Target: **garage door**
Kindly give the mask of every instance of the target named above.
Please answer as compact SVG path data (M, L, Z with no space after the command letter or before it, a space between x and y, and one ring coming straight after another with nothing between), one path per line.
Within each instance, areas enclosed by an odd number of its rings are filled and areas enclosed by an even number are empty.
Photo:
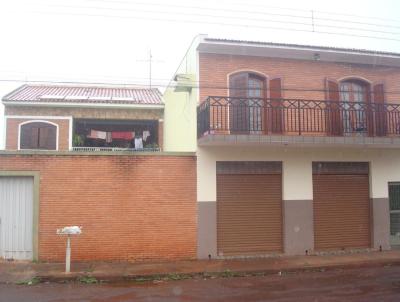
M282 252L282 179L280 162L217 162L217 247L219 256L258 255L274 252Z
M313 181L314 203L314 218L315 250L359 248L367 248L371 246L370 217L369 181L368 170L368 163L313 163Z
M32 249L33 207L33 177L0 177L0 257L8 259L31 260L33 256Z

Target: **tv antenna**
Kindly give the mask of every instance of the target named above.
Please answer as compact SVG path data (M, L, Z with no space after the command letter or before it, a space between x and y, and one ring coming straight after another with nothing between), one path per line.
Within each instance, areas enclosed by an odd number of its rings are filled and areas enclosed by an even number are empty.
M149 88L152 88L152 63L160 63L165 61L159 60L154 60L153 57L151 49L149 50L148 59L142 60L137 60L137 62L144 62L149 64Z

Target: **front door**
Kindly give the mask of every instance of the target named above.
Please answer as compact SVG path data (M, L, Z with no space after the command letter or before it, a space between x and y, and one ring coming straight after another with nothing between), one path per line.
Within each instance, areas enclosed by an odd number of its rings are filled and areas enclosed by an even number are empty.
M398 246L400 249L400 182L398 183L389 183L389 195L390 217L390 242L392 246Z
M355 134L365 134L368 132L365 108L364 108L367 101L367 89L365 85L358 82L348 81L340 83L340 99L343 103L342 114L343 130L344 134L350 135Z
M266 88L265 78L252 73L242 72L230 76L229 92L230 100L229 114L230 130L232 134L247 134L251 133L255 134L263 132L264 116L263 117L264 103L264 92Z

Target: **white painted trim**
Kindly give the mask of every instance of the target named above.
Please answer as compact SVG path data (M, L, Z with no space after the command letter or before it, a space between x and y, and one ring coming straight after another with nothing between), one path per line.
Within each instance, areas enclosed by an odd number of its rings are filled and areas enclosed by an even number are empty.
M399 58L400 54L388 53L378 53L375 51L371 50L353 49L333 48L321 46L294 45L288 45L277 43L261 42L255 41L251 41L219 40L213 41L211 37L210 40L206 40L209 36L204 36L199 42L199 44L204 44L205 46L212 45L234 46L251 47L258 47L270 49L276 49L301 50L313 52L326 52L338 54L356 54L369 56L380 57ZM201 50L200 52L206 52Z
M69 132L68 139L69 141L68 146L70 151L74 150L73 149L72 138L73 140L73 117L70 117L69 122Z
M379 53L372 51L327 48L325 47L310 47L298 45L292 45L260 43L248 41L208 41L204 40L199 43L197 50L201 53L223 54L230 55L251 56L277 58L285 58L301 60L314 61L313 56L316 52L321 55L320 62L330 62L357 63L362 64L384 66L400 66L400 54L384 53Z
M56 148L55 152L59 150L59 125L55 123L49 121L43 120L30 120L28 121L22 122L18 124L18 150L21 150L20 146L21 126L32 123L45 123L50 124L56 126ZM53 151L55 150L42 150L44 151ZM42 149L34 149L36 150L40 150ZM22 149L25 150L30 150L28 149Z
M196 106L200 104L202 100L200 100L200 88L201 90L200 81L200 57L199 59L200 54L199 51L195 50L196 52L196 72L195 70L196 78L196 83L198 87L196 90L197 97L196 102ZM197 118L197 113L196 115L196 120ZM197 124L197 119L196 122Z
M7 143L6 139L7 135L6 137L7 131L7 120L6 116L4 116L4 120L3 123L4 121L3 130L3 139L2 137L3 141L4 145L3 146L5 151L6 149L6 141Z
M65 119L69 121L68 146L70 151L71 149L72 151L73 128L73 117L71 116L31 116L15 115L9 116L11 115L6 115L4 118L4 124L5 122L4 131L4 149L6 149L7 133L7 129L6 124L7 126L7 119L30 119L51 120L61 120ZM18 145L19 143L19 138L18 140ZM58 143L57 146L58 148Z
M145 109L164 109L164 104L157 104L153 105L149 104L111 104L89 103L76 103L54 102L28 102L10 101L6 101L2 100L4 105L23 106L34 106L39 105L43 107L74 107L79 108L83 107L96 108L122 108Z

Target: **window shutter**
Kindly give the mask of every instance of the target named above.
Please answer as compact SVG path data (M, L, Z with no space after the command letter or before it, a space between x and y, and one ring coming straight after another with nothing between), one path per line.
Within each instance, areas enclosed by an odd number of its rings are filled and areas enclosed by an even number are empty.
M30 145L30 149L38 149L39 145L39 127L32 125L31 124L31 128Z
M20 149L35 149L56 150L57 130L56 126L45 123L37 122L29 123L21 126L20 141Z
M47 124L48 125L43 125L39 130L39 147L40 149L51 150L56 150L56 126L51 125Z
M41 127L39 130L39 148L42 149L47 149L48 140L49 132L49 128L45 127Z
M37 128L33 128L33 124L26 124L21 126L20 131L20 149L35 149L37 145L37 140L38 138L37 133Z
M248 73L240 73L230 76L230 86L229 93L230 97L247 98L248 96Z
M379 136L386 136L387 132L387 119L385 105L384 107L385 102L384 85L382 84L377 84L373 86L373 90L375 113L375 119L376 135Z
M248 94L248 80L249 76L246 72L230 75L229 84L229 96L233 98L230 101L229 112L230 130L232 134L244 134L249 133L249 119Z
M282 95L282 82L281 78L274 78L269 81L270 91L270 100L271 108L266 108L266 112L268 129L273 133L278 134L283 132L284 124L283 116Z
M325 114L327 132L329 135L336 136L343 136L343 128L341 115L341 111L339 101L340 101L339 86L338 82L327 78L325 82L326 102L327 100L326 109L326 116Z
M375 128L374 123L374 111L372 110L371 99L371 89L370 85L367 85L366 88L366 94L365 98L366 102L366 122L367 126L368 136L374 136L374 131Z

